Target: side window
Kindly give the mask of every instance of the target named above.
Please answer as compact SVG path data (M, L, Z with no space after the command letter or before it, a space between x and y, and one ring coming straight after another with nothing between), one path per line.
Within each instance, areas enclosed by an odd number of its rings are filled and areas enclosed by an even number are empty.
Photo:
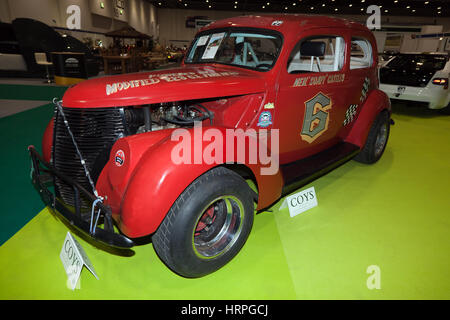
M371 43L367 40L362 38L357 38L353 37L351 43L351 52L350 65L350 69L354 69L365 68L371 67L373 60Z
M341 70L344 64L345 52L345 43L343 37L335 36L315 36L303 39L295 46L289 58L287 68L288 73L293 74L298 73L321 72L331 72Z

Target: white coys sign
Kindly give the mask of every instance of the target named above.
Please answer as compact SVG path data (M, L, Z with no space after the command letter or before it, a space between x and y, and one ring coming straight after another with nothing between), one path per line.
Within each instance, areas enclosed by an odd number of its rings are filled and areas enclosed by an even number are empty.
M80 277L83 266L84 266L98 279L98 277L93 266L82 247L68 231L63 244L62 249L60 253L60 257L67 275L68 279L67 283L69 288L73 290L75 289L77 284Z
M317 198L314 187L311 187L287 197L283 202L280 208L281 210L287 206L289 210L290 216L293 217L314 207L318 205Z

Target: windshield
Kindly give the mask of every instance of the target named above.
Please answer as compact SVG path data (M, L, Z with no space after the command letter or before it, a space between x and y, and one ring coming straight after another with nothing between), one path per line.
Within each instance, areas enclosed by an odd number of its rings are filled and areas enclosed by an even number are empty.
M406 70L411 72L416 71L435 72L443 69L447 61L447 57L440 55L423 55L407 54L401 54L396 57L390 62L388 64L389 68L394 68Z
M185 60L185 63L218 63L254 69L260 71L266 71L271 69L275 63L281 49L282 41L281 36L276 33L265 30L252 31L235 29L223 30L212 30L197 36Z

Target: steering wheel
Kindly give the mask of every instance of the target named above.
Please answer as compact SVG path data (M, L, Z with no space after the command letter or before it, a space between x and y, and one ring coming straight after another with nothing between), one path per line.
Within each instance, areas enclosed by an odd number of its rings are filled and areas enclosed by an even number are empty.
M273 64L269 63L265 62L267 63L261 63L256 65L256 68L259 69L265 69L269 70L272 65Z

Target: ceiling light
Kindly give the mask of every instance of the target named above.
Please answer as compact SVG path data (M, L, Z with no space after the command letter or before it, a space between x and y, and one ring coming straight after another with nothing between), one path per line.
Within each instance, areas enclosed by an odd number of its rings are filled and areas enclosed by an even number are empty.
M352 7L354 5L350 4L349 3L349 7Z

